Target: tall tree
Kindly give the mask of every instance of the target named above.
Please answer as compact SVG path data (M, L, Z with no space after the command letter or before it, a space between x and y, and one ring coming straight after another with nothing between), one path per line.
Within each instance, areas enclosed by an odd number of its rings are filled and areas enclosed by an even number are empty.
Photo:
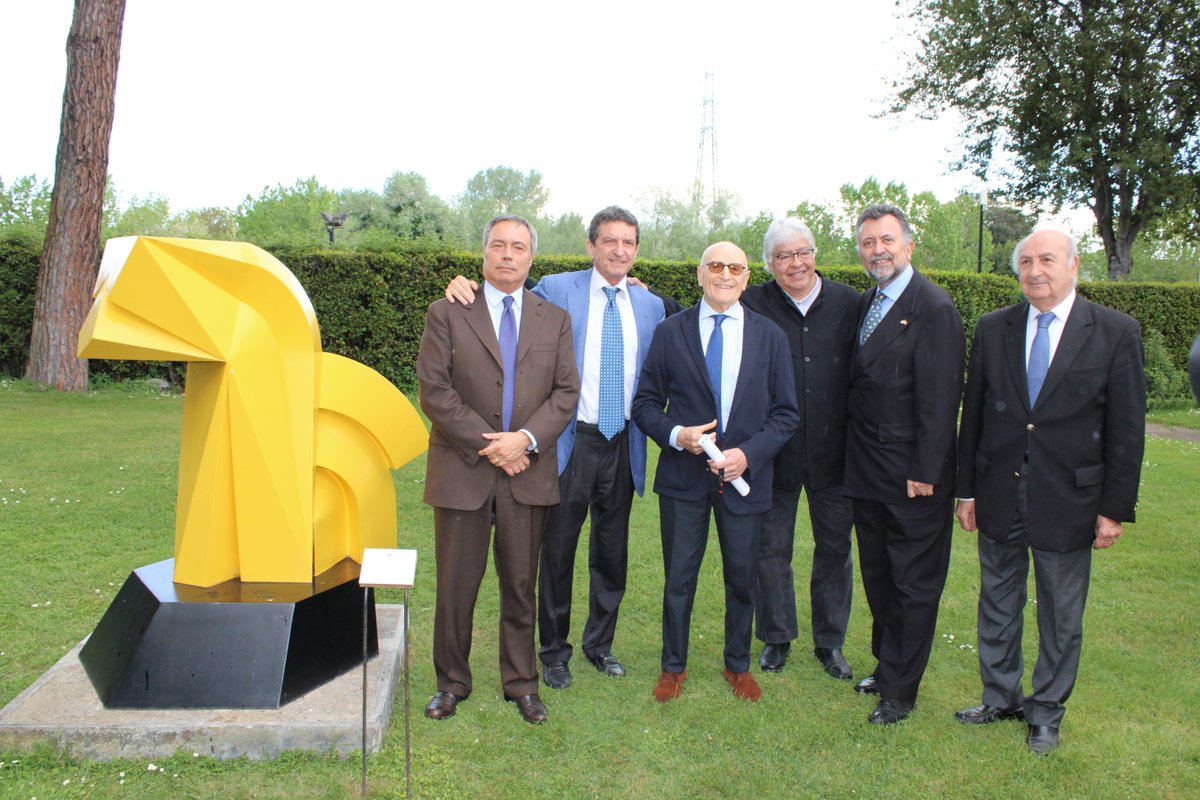
M468 181L466 190L459 200L460 208L472 239L481 241L483 226L492 218L501 214L516 214L531 221L540 215L549 198L548 190L543 186L541 173L532 169L528 174L504 165L479 171Z
M1145 227L1171 209L1194 207L1200 195L1200 8L1199 0L916 0L913 14L924 30L908 75L898 86L893 111L912 109L924 116L937 116L948 106L962 113L964 124L962 166L971 166L984 178L994 159L1006 154L1013 163L1002 170L1011 198L1027 205L1087 204L1093 212L1106 253L1109 279L1121 279L1131 274L1133 242Z
M76 0L72 25L67 42L67 73L56 162L56 171L45 241L39 270L26 378L64 390L83 391L87 386L87 362L76 357L78 334L88 309L98 264L101 222L125 0Z

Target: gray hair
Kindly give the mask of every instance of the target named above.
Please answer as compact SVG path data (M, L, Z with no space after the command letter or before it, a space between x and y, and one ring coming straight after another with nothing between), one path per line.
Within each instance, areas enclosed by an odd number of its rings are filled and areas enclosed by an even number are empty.
M859 238L862 226L867 220L876 220L889 215L895 217L901 226L905 242L911 244L913 240L913 231L905 214L899 207L888 204L873 204L864 209L859 215L854 228L856 242Z
M497 216L493 218L486 224L483 232L482 243L486 251L489 234L492 228L497 224L505 221L518 223L522 225L529 231L531 238L531 256L536 254L538 240L538 236L536 230L530 222L524 218L519 216L510 214Z
M605 208L595 214L589 225L588 232L588 240L595 244L601 226L606 223L613 222L620 222L633 226L635 230L635 243L640 245L640 227L635 216L626 209L614 205Z
M763 257L764 267L773 274L772 264L775 246L782 242L790 240L798 236L804 238L814 250L816 245L814 235L810 229L803 221L795 217L787 216L774 219L769 226L764 236L763 251Z
M1018 260L1022 248L1029 239L1034 235L1044 231L1036 231L1021 239L1014 249L1011 258L1011 268L1014 273L1019 275L1019 265ZM1078 254L1078 250L1074 238L1061 231L1055 231L1063 234L1068 243L1067 256L1067 262L1074 261ZM1076 284L1078 277L1076 274ZM1054 230L1052 229L1042 229L1045 230Z

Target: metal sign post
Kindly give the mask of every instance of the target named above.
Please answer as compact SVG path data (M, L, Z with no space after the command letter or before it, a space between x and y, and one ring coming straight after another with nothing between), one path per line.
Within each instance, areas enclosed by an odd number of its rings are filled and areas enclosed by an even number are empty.
M403 616L403 666L406 775L406 797L411 799L411 732L409 683L410 651L409 647L410 627L410 591L414 584L417 550L365 548L359 581L363 595L362 758L361 794L366 797L367 751L367 686L369 593L371 588L393 588L402 589L404 593Z

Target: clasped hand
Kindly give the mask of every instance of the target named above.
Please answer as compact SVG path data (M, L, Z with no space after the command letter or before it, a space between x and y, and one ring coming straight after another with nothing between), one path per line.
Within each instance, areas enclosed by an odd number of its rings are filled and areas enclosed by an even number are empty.
M528 448L532 443L525 433L518 431L511 432L489 432L481 435L491 443L477 452L479 456L486 458L493 465L503 470L511 477L527 469L530 463Z

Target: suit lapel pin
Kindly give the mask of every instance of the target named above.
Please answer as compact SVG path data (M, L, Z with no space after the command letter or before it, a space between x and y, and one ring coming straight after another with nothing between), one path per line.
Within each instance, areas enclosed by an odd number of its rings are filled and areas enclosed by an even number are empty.
M900 324L903 326L907 326L910 322L906 319L902 319L901 321L900 319Z

